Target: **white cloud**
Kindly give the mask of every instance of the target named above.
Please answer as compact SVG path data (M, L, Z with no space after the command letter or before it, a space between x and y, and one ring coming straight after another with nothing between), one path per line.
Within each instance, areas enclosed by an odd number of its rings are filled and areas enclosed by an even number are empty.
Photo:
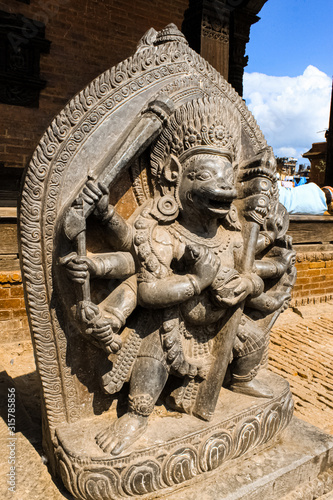
M244 73L244 97L249 108L254 115L264 134L269 145L273 147L276 156L295 156L302 164L305 160L300 155L311 148L311 143L325 141L324 132L318 133L328 127L331 92L331 79L315 67L310 65L305 70L302 75L295 77L282 77L270 76L259 73Z
M296 149L292 147L282 147L280 148L274 148L274 153L275 151L276 156L283 157L297 157L298 154L297 149Z

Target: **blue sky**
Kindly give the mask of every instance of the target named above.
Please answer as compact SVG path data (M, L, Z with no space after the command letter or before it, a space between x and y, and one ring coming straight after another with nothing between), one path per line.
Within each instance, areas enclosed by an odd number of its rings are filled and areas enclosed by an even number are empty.
M244 78L244 97L248 106L254 115L277 156L296 156L300 163L307 163L300 155L310 148L312 143L325 140L323 130L328 127L329 110L333 70L333 0L268 0L259 14L260 21L252 26L246 53L249 57L249 61Z

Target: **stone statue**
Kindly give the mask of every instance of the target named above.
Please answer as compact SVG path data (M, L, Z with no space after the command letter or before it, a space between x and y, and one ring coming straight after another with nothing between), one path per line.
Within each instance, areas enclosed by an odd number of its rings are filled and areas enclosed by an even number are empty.
M210 419L215 403L207 410L207 398L200 396L200 384L205 380L209 392L218 395L223 379L209 373L216 362L227 367L232 358L230 390L259 397L270 397L272 392L256 379L265 346L265 332L261 329L255 329L244 313L238 325L227 325L230 313L246 300L251 308L271 313L284 305L290 297L290 282L287 289L264 293L264 279L275 277L285 278L293 263L294 251L286 249L284 257L255 263L255 272L244 269L245 260L249 258L245 253L255 255L275 241L277 234L271 231L271 239L263 233L256 241L247 242L246 251L236 210L232 203L236 198L237 155L239 132L230 119L228 108L216 99L202 99L187 103L176 110L152 150L150 165L153 196L128 223L108 203L107 189L88 181L83 191L83 199L94 207L97 218L120 249L128 251L84 257L72 253L65 260L72 280L83 284L89 277L126 279L102 302L99 322L93 327L84 310L82 320L93 339L98 339L108 352L111 347L121 357L121 338L118 334L126 324L126 319L138 307L134 328L141 341L133 355L134 362L128 366L125 380L130 379L128 411L97 437L97 441L104 450L118 455L141 435L170 374L183 379L182 384L171 392L169 401L174 409ZM251 190L251 210L261 215L269 207L274 175L265 165L269 152L265 152L256 173L266 179ZM120 377L116 367L103 377L104 389L111 394L120 390ZM233 337L217 357L214 347L216 335ZM71 211L67 214L66 227L74 226L75 222ZM252 215L255 224L260 228L260 222ZM86 308L94 309L94 305L87 304Z
M224 408L234 412L234 423L241 413L248 419L258 404L261 409L257 418L257 447L281 431L291 417L292 404L287 386L261 374L266 362L270 327L288 303L295 278L295 255L288 234L288 215L278 200L275 159L243 102L218 74L189 49L182 34L172 25L158 33L151 29L142 40L135 57L102 77L96 110L83 110L84 122L79 130L74 111L83 106L79 98L71 102L66 111L73 126L65 140L69 149L87 133L80 151L71 158L59 144L60 168L54 170L57 188L52 185L52 173L48 178L47 197L56 197L57 211L55 228L46 233L45 255L50 254L46 287L51 306L51 328L58 360L55 374L66 388L60 405L62 415L55 424L49 406L46 411L50 427L49 450L56 449L54 465L75 498L92 498L101 492L98 480L103 482L104 499L148 493L187 480L198 473L218 467L228 456L239 456L247 450L238 451L240 436L249 423L238 425L235 436L224 422ZM167 412L160 419L187 414L194 429L179 429L161 445L152 437L159 412ZM44 139L33 160L30 174L38 178L37 162L50 147ZM27 196L31 196L28 176L22 206L22 229L28 222ZM173 471L178 458L192 464L179 480ZM179 439L188 445L163 458ZM59 136L57 119L48 132L48 137ZM88 444L88 452L78 445L77 431ZM47 400L49 383L45 378L41 359L41 373ZM122 88L125 68L129 73L128 91ZM140 61L141 80L130 72ZM151 479L140 486L139 474L147 474ZM131 196L117 194L127 183ZM40 324L35 333L37 352L40 339ZM213 450L219 449L217 462L211 463ZM147 457L137 465L136 454ZM82 408L86 401L91 401L91 410ZM74 418L69 415L72 407L79 412ZM26 258L32 250L23 243ZM126 456L127 469L119 468ZM99 118L102 124L93 129ZM125 180L130 171L132 180Z

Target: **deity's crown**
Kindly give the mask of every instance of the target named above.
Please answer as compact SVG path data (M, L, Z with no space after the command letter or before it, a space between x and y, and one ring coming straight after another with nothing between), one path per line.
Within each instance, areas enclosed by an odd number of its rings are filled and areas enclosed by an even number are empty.
M240 117L234 105L227 98L205 97L203 98L189 101L179 106L171 116L151 151L151 172L154 177L159 177L169 159L170 155L176 156L182 165L193 154L216 154L228 157L233 162L238 161L240 153L240 140L241 128Z

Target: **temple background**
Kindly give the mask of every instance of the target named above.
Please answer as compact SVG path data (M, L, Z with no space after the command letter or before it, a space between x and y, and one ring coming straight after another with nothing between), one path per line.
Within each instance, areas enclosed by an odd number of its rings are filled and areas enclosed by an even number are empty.
M19 266L16 230L16 205L22 173L46 127L71 97L82 89L98 75L132 54L143 34L152 26L158 31L171 22L176 24L186 35L191 46L219 70L241 95L243 74L247 63L246 44L249 39L251 25L259 20L258 14L267 0L160 0L130 0L123 2L116 0L0 0L0 292L0 313L1 341L6 342L29 338ZM298 277L293 296L293 306L327 301L333 299L333 240L332 223L325 220L303 221L300 227L291 228L298 252Z
M31 0L0 1L0 45L3 55L0 60L0 205L5 206L15 206L22 170L27 164L43 132L55 115L59 113L69 99L101 73L130 56L135 51L138 41L151 26L159 30L171 22L183 29L192 47L199 52L222 73L241 95L243 73L246 60L245 52L251 25L260 19L256 15L267 0L185 0L155 1L132 0L124 2L113 0Z

